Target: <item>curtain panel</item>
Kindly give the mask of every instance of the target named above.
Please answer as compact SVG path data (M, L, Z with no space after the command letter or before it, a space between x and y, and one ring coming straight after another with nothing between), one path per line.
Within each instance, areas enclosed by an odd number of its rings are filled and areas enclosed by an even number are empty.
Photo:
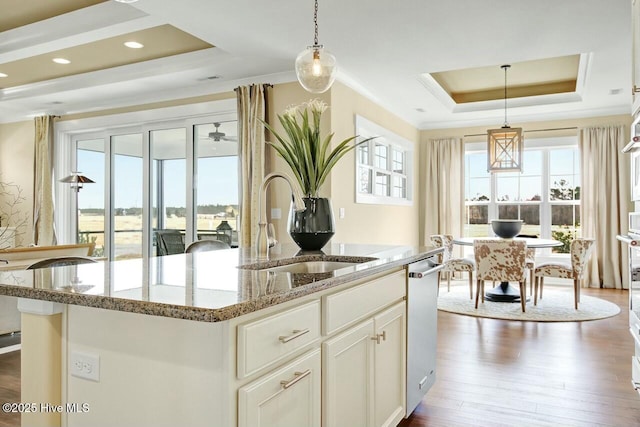
M451 234L457 237L463 235L464 211L464 144L461 138L445 138L441 139L430 139L426 145L426 163L424 219L424 243L428 245L432 234Z
M581 163L581 203L580 214L582 237L595 239L595 248L587 265L583 286L590 287L619 288L628 289L628 276L622 272L627 271L628 260L625 250L616 239L616 235L623 233L627 228L628 214L631 210L629 160L621 151L628 139L623 126L606 126L580 129L579 144Z
M259 194L260 186L265 175L266 162L265 147L265 129L260 120L267 121L267 112L268 98L271 86L270 84L258 84L247 86L241 86L236 88L240 161L240 216L239 247L251 247L256 240L257 230L257 223L259 215Z
M34 186L33 236L33 243L37 245L55 245L57 242L54 224L53 170L53 151L54 147L53 138L54 133L53 128L54 116L41 116L34 119L35 130Z

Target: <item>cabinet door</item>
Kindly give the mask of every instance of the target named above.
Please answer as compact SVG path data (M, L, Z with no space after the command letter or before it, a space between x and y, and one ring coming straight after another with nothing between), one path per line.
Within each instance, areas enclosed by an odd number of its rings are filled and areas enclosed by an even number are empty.
M238 427L293 427L308 426L319 427L321 423L321 357L320 348L309 353L241 388L238 397Z
M374 423L368 425L381 426L396 426L404 416L405 410L406 377L405 364L405 346L406 340L405 303L402 302L374 317L375 334L374 349L374 385L373 389L374 397Z
M372 408L373 350L373 318L362 323L323 343L323 427L352 426L372 426L371 412Z

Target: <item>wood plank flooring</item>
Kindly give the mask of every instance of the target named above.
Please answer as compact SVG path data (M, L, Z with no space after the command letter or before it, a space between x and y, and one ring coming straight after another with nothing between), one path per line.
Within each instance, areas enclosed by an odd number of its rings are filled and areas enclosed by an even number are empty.
M20 402L20 350L8 353L0 354L0 405L6 403L15 403ZM0 427L20 427L20 414L16 413L6 413L0 410Z
M422 403L410 417L401 423L401 427L464 427L468 427L605 426L625 427L640 426L640 398L630 385L630 359L633 352L633 343L628 331L627 291L584 289L583 295L598 296L621 306L621 314L612 318L589 322L561 323L520 322L479 318L439 312L439 340L437 381ZM20 402L20 351L0 355L0 402ZM0 413L0 427L20 427L20 415Z
M438 314L438 359L436 383L413 414L401 423L402 427L472 426L476 427L595 426L640 426L640 397L631 385L631 357L634 351L633 342L628 330L627 292L618 290L584 289L581 294L599 297L621 306L621 314L611 318L586 322L554 323L523 322L477 318L442 312Z

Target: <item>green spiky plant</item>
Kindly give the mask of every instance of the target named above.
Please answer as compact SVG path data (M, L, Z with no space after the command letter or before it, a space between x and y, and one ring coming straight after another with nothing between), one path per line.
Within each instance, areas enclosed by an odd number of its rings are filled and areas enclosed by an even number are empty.
M290 167L305 197L318 198L319 191L332 169L343 156L359 145L367 142L374 138L365 139L350 145L358 136L349 137L342 141L331 151L331 143L334 133L329 134L323 138L320 133L320 124L322 113L328 108L325 103L317 99L313 99L300 105L287 108L278 118L286 134L282 136L270 125L263 121L264 126L269 130L276 140L267 142Z

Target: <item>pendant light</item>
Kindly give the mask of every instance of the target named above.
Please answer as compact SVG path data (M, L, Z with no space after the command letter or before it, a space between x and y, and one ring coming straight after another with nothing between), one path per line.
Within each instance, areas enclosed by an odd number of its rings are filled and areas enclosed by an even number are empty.
M303 51L297 57L295 63L296 74L299 82L306 91L313 93L322 93L328 90L334 82L337 69L335 56L318 43L318 26L317 22L318 4L318 0L315 0L314 17L314 44Z
M504 71L504 100L505 118L503 127L499 129L491 129L487 131L488 137L488 172L500 172L504 171L515 172L513 171L521 172L522 168L522 153L523 147L522 128L512 128L508 125L507 116L507 71L511 65L502 65L501 67Z

